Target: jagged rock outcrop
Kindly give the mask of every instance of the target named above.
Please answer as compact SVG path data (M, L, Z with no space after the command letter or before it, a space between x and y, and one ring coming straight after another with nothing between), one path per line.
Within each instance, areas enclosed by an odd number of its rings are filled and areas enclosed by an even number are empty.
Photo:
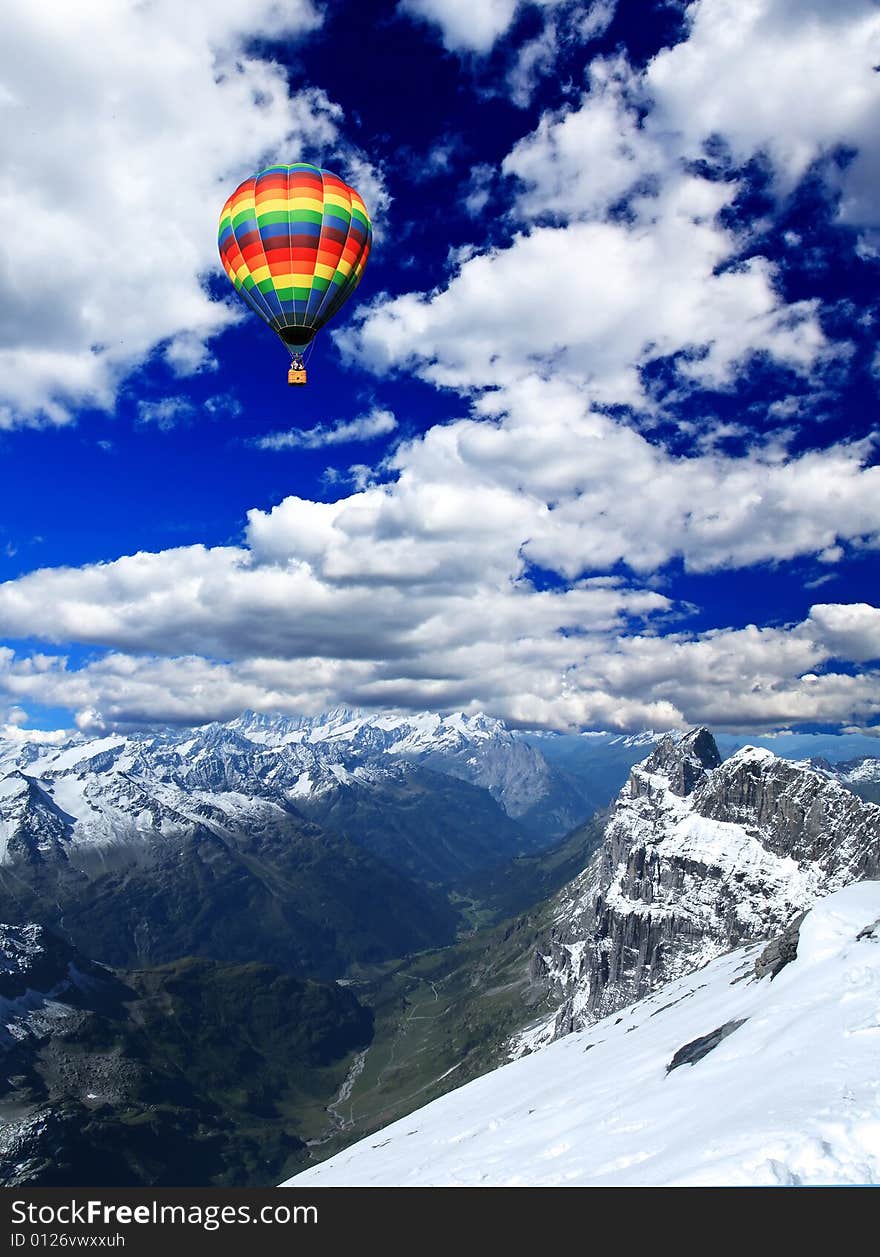
M756 978L760 979L768 975L773 979L784 968L796 958L801 925L807 913L800 913L788 924L781 934L771 940L756 959L754 965L754 973Z
M709 730L697 728L679 739L668 735L642 764L633 769L611 812L602 847L582 875L561 893L553 928L532 957L529 974L534 984L558 993L558 1012L525 1035L518 1046L530 1046L564 1034L642 997L656 986L691 971L738 945L780 934L790 922L823 895L859 879L880 877L880 808L857 798L827 773L780 759L767 750L747 746L723 763Z

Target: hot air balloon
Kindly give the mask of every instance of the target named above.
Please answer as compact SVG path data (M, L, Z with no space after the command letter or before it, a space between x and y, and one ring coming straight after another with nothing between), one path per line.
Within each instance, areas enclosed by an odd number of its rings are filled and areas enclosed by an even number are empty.
M361 195L336 175L308 163L290 165L274 165L243 181L227 200L220 217L218 244L222 264L240 296L276 333L292 355L289 384L307 383L302 354L317 332L339 311L358 285L371 249L372 225Z

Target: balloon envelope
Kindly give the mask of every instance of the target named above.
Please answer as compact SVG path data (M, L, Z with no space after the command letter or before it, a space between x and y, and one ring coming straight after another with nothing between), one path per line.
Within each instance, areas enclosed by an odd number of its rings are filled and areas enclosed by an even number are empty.
M341 307L359 283L371 248L372 228L369 214L358 192L334 174L310 164L274 165L245 180L227 200L220 217L218 244L223 265L241 297L274 330L292 351L301 350Z

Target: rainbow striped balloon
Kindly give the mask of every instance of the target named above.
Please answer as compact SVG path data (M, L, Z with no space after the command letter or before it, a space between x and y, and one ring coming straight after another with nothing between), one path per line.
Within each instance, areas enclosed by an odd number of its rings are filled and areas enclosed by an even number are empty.
M372 229L369 214L358 192L335 175L311 164L274 165L245 180L227 200L220 217L218 244L222 263L241 297L274 330L293 353L302 349L342 306L359 283L371 249Z

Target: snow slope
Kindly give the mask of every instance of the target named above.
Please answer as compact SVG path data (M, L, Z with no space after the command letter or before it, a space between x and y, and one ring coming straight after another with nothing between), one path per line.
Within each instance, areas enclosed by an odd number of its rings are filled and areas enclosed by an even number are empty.
M852 884L816 904L801 926L797 958L774 977L754 978L753 967L760 945L739 949L668 985L628 1008L472 1082L287 1182L296 1186L709 1185L880 1184L880 882ZM728 1033L696 1062L667 1069L680 1049L722 1028Z

